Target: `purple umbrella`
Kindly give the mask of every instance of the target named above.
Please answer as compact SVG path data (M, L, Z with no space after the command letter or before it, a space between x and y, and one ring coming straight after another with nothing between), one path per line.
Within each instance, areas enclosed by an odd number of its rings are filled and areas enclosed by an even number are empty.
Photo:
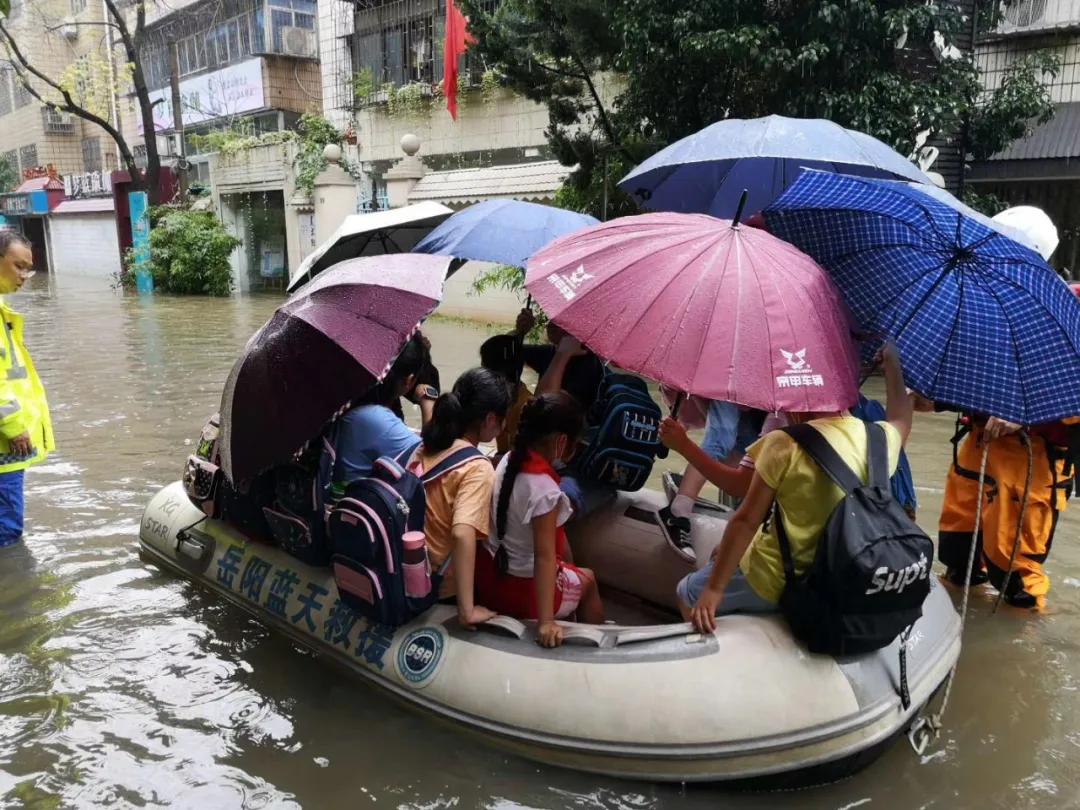
M451 259L414 253L352 259L337 264L297 291L250 340L227 380L222 400L222 466L230 482L244 481L272 465L289 459L305 442L316 436L331 417L351 400L361 396L385 375L407 339L440 302Z

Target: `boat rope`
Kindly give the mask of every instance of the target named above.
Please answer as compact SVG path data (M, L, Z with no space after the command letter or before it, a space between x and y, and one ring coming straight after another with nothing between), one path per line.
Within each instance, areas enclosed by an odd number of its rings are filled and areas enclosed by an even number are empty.
M908 730L908 739L917 755L922 756L931 741L939 738L943 725L942 721L949 702L959 663L959 655L946 679L945 689L940 707L936 712L918 718ZM991 441L985 441L982 455L978 480L978 497L974 525L964 581L960 617L960 627L959 636L962 642L968 609L972 575L977 551L981 545L979 541L983 508L986 471Z
M1021 431L1018 435L1027 452L1027 470L1025 486L1021 500L1015 533L1006 574L1002 585L998 592L992 612L996 613L1005 595L1008 591L1013 573L1023 527L1023 521L1029 498L1033 474L1033 451L1030 438L1026 431Z

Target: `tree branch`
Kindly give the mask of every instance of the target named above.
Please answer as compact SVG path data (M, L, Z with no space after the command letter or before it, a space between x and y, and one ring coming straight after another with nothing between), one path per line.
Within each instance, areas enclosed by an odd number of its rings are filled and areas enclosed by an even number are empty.
M76 103L68 90L30 63L6 27L0 21L0 34L10 54L14 56L17 63L11 63L15 69L19 80L28 93L42 103L52 108L73 114L102 128L116 143L133 179L137 178L137 169L133 155L122 134L108 121ZM34 76L46 85L59 93L64 102L62 106L45 99L29 80L27 74Z

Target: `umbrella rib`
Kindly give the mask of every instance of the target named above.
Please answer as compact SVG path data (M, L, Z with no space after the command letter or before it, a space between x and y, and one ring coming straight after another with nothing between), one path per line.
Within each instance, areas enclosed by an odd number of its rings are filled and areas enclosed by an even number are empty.
M911 323L917 313L955 267L955 261L951 260L942 269L937 279L926 293L925 292L918 302L911 310L903 323L893 336L895 341L900 341L903 334Z
M1009 335L1017 370L1017 378L1021 389L1022 403L1025 417L1029 416L1029 401L1027 389L1021 369L1021 359L1014 335L1015 330L1008 314L1008 308L1004 306L996 291L990 284L984 284L985 288L997 303L1005 322L1009 328ZM1021 419L1022 424L1028 421Z
M715 301L712 307L710 307L708 317L699 343L698 354L699 363L705 351L705 347L716 311ZM725 259L717 286L717 291L722 287L729 265ZM694 297L701 279L707 273L703 270L699 277L698 281L688 296L688 301ZM731 252L737 241L737 237L733 237L727 251L727 258L730 258ZM697 375L695 372L690 381L690 386L696 387L696 379ZM685 320L686 313L689 307L685 307L682 316L680 323ZM737 305L735 308L736 315L739 312ZM716 247L720 247L723 243L717 243ZM735 334L738 334L737 324ZM730 371L730 358L728 361ZM687 393L693 393L688 390Z
M961 272L960 277L958 300L957 308L949 334L948 338L946 339L940 362L934 376L931 387L936 390L941 373L944 367L948 351L959 328L960 317L963 307L963 300L966 280L965 275ZM934 393L930 392L922 392L932 397Z
M652 299L654 302L663 295L686 269L708 252L722 245L719 241L715 241L705 247L690 260L684 264L683 268L672 275ZM698 277L684 301L688 302L692 299L708 269L708 266L699 272ZM647 364L660 346L660 341L657 341L643 360L643 365ZM680 326L685 320L689 306L683 305L679 320Z

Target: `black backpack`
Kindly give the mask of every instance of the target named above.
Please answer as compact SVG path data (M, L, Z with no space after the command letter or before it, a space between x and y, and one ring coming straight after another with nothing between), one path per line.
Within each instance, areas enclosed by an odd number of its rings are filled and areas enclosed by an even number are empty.
M651 396L644 380L632 375L607 373L601 384L596 401L590 412L586 446L577 461L578 467L587 479L625 491L637 491L648 481L656 458L666 456L666 451L659 441L659 426L664 415Z
M888 473L886 434L880 424L864 423L867 432L869 483L864 485L815 427L805 424L783 428L845 494L826 524L809 571L803 577L796 577L791 550L777 504L773 513L786 581L779 605L794 634L812 652L836 656L858 654L886 647L922 616L922 604L930 590L930 568L933 557L933 543L892 497Z

